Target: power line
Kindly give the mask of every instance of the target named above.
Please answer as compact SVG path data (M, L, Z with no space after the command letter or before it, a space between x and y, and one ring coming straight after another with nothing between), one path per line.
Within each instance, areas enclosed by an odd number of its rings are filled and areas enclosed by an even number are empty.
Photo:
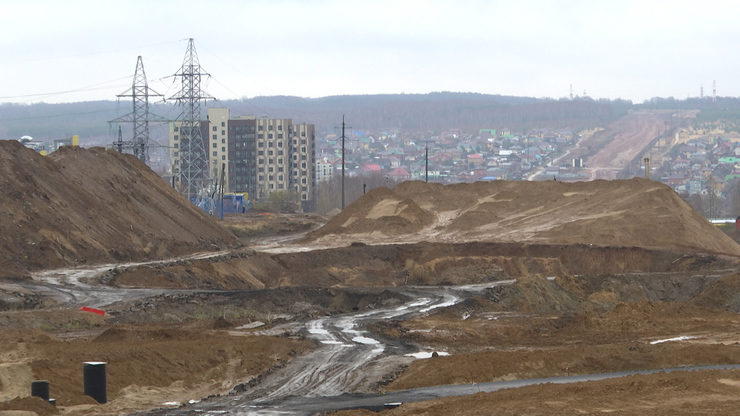
M0 99L5 99L26 98L44 96L64 95L65 94L89 91L106 89L110 88L119 87L125 86L126 84L103 86L102 85L127 79L130 79L130 76L129 76L119 78L94 84L88 86L75 89L51 92L29 94L12 96L0 96Z
M100 113L109 113L114 111L112 110L97 110L93 111L83 112L68 113L51 115L35 116L20 117L10 118L0 118L0 121L19 121L26 120L43 119L52 118L73 116L80 115L84 115Z

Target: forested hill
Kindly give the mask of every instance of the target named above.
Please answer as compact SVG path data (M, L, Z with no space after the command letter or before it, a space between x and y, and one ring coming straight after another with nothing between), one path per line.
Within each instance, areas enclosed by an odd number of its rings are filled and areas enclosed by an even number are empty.
M234 115L248 115L291 118L298 122L316 123L319 134L334 131L344 113L348 124L356 130L377 130L398 128L408 132L430 133L452 128L470 132L483 128L508 128L516 130L538 127L568 127L576 129L604 124L621 116L632 107L631 102L587 99L559 100L466 93L453 93L444 92L425 94L354 95L307 98L284 96L258 97L240 100L210 101L207 106L228 107ZM11 139L26 135L41 139L62 137L79 134L83 144L105 144L113 140L118 130L109 126L108 121L129 113L132 106L131 102L96 101L64 104L0 104L0 139ZM180 110L172 104L151 104L151 112L167 118L176 118ZM153 136L166 135L166 129L154 127Z

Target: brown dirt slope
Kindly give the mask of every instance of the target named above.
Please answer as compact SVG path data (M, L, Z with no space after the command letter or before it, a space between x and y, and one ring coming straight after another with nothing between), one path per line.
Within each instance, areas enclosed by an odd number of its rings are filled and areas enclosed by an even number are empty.
M370 242L404 242L427 241L461 242L470 241L521 242L551 244L590 244L598 246L638 247L685 252L698 252L740 256L740 245L714 227L667 186L655 181L636 178L630 180L598 181L571 183L554 182L500 181L447 185L414 181L401 183L392 190L381 189L368 193L332 219L323 227L309 234L306 239L322 243L361 241ZM416 217L410 218L407 211Z
M235 244L235 237L190 203L135 157L99 148L86 149L74 147L64 147L46 158L14 141L0 141L0 266L0 275L17 276L27 270L99 262L149 259Z

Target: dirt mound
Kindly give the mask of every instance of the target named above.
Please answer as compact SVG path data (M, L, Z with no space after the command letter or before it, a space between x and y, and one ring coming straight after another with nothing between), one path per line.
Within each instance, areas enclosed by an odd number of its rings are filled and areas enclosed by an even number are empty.
M48 402L41 398L37 397L26 397L22 398L19 397L5 402L0 403L0 414L15 415L32 415L43 416L60 414L59 413L58 409ZM13 411L19 412L15 414ZM20 413L22 412L29 412L27 413Z
M706 288L694 299L694 303L701 306L712 308L719 308L733 312L740 313L740 274L732 274L723 277L716 281Z
M425 227L430 226L434 220L434 214L422 208L413 200L386 188L376 188L351 205L334 217L323 227L311 235L318 236L333 234L349 234L372 233L376 232L386 236L391 236L418 233Z
M67 414L129 414L132 410L156 407L167 401L181 402L227 392L235 385L257 376L310 347L311 342L283 337L259 337L233 336L223 331L169 327L145 326L141 328L110 328L95 338L89 339L79 335L66 338L59 338L26 331L0 331L0 358L4 364L0 368L0 379L5 381L0 387L0 401L30 394L30 381L36 379L49 380L51 397L55 398L60 409ZM107 387L109 404L99 406L88 396L83 395L82 368L85 361L107 361ZM0 410L32 410L42 415L31 398L0 403Z
M321 228L308 235L306 239L326 243L361 241L376 242L389 239L400 242L429 241L463 242L472 241L521 242L552 244L582 244L602 246L638 247L685 252L698 252L740 256L740 245L714 227L667 186L657 182L636 178L628 180L600 181L569 183L556 182L500 181L448 185L432 184L415 181L401 183L393 189L378 189L365 195Z
M236 243L234 236L214 222L209 216L191 204L136 158L100 148L85 149L76 147L63 147L46 158L14 141L0 141L0 232L0 275L17 276L25 270L110 261L141 260L182 254Z

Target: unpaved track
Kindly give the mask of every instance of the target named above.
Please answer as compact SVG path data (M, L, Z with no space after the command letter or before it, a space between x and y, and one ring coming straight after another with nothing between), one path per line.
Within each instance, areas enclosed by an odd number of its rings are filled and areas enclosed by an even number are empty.
M591 180L598 179L616 179L618 174L654 140L667 132L669 127L664 119L654 114L638 112L629 114L609 125L606 129L595 134L591 140L596 141L606 136L610 137L609 141L602 146L594 155L588 158L587 164Z
M216 252L204 252L163 260L114 264L107 264L40 271L32 274L32 280L0 281L0 289L18 292L30 291L52 299L64 306L77 306L102 307L123 300L130 300L172 292L172 290L152 289L115 288L89 283L94 279L115 268L122 269L146 265L167 264L190 260L208 259L225 255L230 251L220 251Z
M713 366L696 366L636 371L616 372L530 379L512 380L483 383L436 386L371 395L345 395L338 397L315 399L309 399L293 397L284 402L280 412L270 413L275 415L284 414L309 415L352 408L383 409L386 404L414 402L432 400L443 397L462 396L541 384L564 384L603 380L630 376L689 371L734 370L740 369L740 365L715 365ZM261 413L234 413L248 415Z
M292 402L306 398L311 399L332 397L363 390L364 385L372 384L365 371L369 365L380 361L397 363L405 351L403 347L385 344L382 340L376 339L362 329L368 323L376 321L422 314L457 303L472 292L477 292L494 286L512 284L514 280L507 280L487 284L451 287L418 287L398 289L413 299L403 305L390 309L379 309L363 313L319 318L305 323L301 331L320 345L317 349L308 354L293 360L284 367L269 375L257 385L242 392L215 398L177 410L170 409L157 411L150 414L217 414L221 413L249 415L310 414L298 408L284 409L286 400ZM285 330L295 331L294 325L288 325ZM274 334L275 329L271 329L269 334Z

